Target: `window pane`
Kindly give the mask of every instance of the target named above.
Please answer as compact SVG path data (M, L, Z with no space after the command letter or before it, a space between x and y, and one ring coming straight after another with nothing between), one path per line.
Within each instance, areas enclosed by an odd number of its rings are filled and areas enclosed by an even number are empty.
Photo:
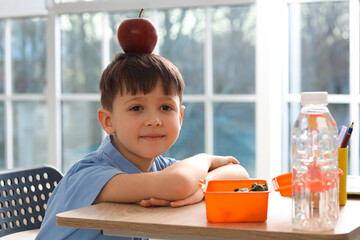
M226 156L231 155L235 157L239 160L241 165L245 167L251 177L255 177L256 172L255 169L255 103L214 103L214 154L219 155L224 155Z
M42 93L44 90L46 82L46 27L46 18L21 18L12 20L12 75L13 91L16 93Z
M91 152L97 150L102 140L102 131L97 119L97 111L100 106L99 102L63 102L62 107L62 144L63 162L62 171L65 172L76 162Z
M296 93L303 91L326 91L332 94L349 94L349 6L347 1L340 2L293 4L289 5L290 26L289 30L292 37L290 41L290 93Z
M81 15L63 15L60 17L61 33L61 54L62 60L61 64L62 82L62 93L99 93L98 86L100 77L102 72L101 57L101 39L103 35L102 16L100 13L94 14L85 13Z
M213 57L213 70L214 92L220 94L248 93L255 94L255 35L256 31L255 26L256 14L256 10L254 5L235 7L220 7L212 10Z
M328 107L329 110L334 119L337 124L338 132L340 131L342 126L345 125L343 126L349 127L351 123L351 120L349 119L350 113L350 108L348 104L329 104Z
M1 21L0 19L0 94L4 93L4 58L4 40L5 34L4 30L5 26L4 21Z
M30 102L20 101L18 102L14 102L13 108L14 114L14 123L13 127L14 133L14 167L22 167L47 163L48 161L47 141L48 127L48 118L47 105L43 102Z
M204 9L193 8L191 9L177 9L167 10L159 12L159 26L158 33L159 37L158 42L161 56L167 58L175 64L179 69L184 78L186 84L185 93L186 94L204 93L204 50L205 28L205 13Z
M349 105L347 104L330 104L329 103L328 108L337 125L338 131L339 132L341 131L340 130L343 125L347 127L349 127L351 122L349 119L350 110L349 109ZM292 150L291 141L291 133L293 125L295 122L297 117L301 110L301 107L300 103L290 103L289 106L289 126L288 124L289 135L288 144L289 142L288 150L289 148L288 164L289 170L290 168L292 159L291 148Z
M5 162L5 142L6 138L5 133L5 115L4 102L0 102L0 169L4 169L6 165Z
M117 36L117 31L120 24L126 19L133 18L137 18L139 15L139 11L127 11L129 12L124 12L109 14L109 23L110 27L109 31L110 43L110 60L112 60L114 56L115 53L119 52L123 52L119 44ZM150 10L144 10L141 17L149 19L154 23L154 19L152 19Z
M168 156L180 160L205 151L204 148L205 145L204 140L204 103L184 103L185 107L183 123L178 140L163 156Z

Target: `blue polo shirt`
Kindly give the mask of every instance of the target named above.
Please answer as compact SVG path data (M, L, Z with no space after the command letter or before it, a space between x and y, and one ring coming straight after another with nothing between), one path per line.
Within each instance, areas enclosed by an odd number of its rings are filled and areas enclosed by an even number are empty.
M84 207L89 206L93 203L99 193L106 183L114 176L121 173L133 174L143 172L122 156L120 152L113 146L113 136L107 136L103 141L97 151L91 153L73 165L54 190L47 204L45 215L40 231L36 239L39 240L50 240L62 239L87 240L92 239L96 240L121 239L125 240L140 239L138 238L103 236L100 230L80 229L76 228L60 227L56 225L56 214L62 212ZM153 172L160 171L175 163L176 160L159 156L154 161L149 172Z

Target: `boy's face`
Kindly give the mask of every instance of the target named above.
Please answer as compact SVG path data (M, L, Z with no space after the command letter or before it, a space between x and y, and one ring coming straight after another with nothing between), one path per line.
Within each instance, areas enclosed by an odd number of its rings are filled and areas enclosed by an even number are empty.
M113 134L115 139L116 147L125 158L134 163L146 160L152 160L166 151L174 144L178 137L182 125L184 106L180 106L180 100L178 95L165 95L160 80L155 89L149 93L145 95L141 93L134 95L129 94L117 95L113 103L113 108L112 112L102 109L99 110L99 120L104 130L109 134Z

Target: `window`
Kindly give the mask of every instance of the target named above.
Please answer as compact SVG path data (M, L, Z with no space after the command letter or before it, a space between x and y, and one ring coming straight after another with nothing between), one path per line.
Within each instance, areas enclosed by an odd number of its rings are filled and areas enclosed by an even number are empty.
M16 18L9 20L1 21L1 28L2 32L1 45L0 57L1 61L1 97L0 108L2 113L1 122L1 165L8 168L15 167L21 167L45 163L48 161L47 142L48 129L47 108L44 93L46 85L46 18L42 17L32 17L28 18Z
M350 33L350 26L354 24L358 26L359 16L356 17L351 15L351 9L349 1L339 1L337 2L293 3L288 4L289 14L289 81L288 98L293 95L302 91L327 91L329 94L329 109L337 123L338 129L343 125L348 127L354 120L355 124L359 119L355 112L359 112L358 99L359 93L358 88L353 90L352 85L359 86L358 70L354 69L358 64L359 58L358 48L351 44ZM359 159L357 147L353 145L358 144L358 136L356 132L351 138L350 159L352 159L349 168L350 174L359 175ZM289 120L288 131L290 132L291 124L295 121L301 105L290 100L289 105ZM356 55L353 59L353 63L350 62L350 54ZM352 28L353 35L358 35L357 30ZM359 45L359 41L351 43ZM357 50L350 50L355 47Z
M159 37L155 52L171 60L180 70L185 80L186 86L183 100L186 107L183 126L178 141L165 155L182 159L200 152L237 157L253 177L269 178L290 170L290 134L292 125L300 109L300 91L329 91L329 108L340 129L342 125L348 126L354 120L355 126L350 145L350 174L359 175L359 133L356 126L360 125L359 42L359 2L346 0L336 1L313 1L276 0L238 1L216 0L206 3L194 1L185 3L170 1L151 1L151 9L145 9L142 16L152 20L157 27ZM46 5L44 0L37 0L26 10L14 9L12 4L6 4L7 0L3 0L4 4L0 12L0 168L8 168L45 163L54 165L65 172L78 160L88 153L97 149L104 135L98 122L96 112L100 106L98 85L101 74L116 52L122 51L117 41L117 28L124 19L137 17L142 5L135 1L129 1L119 6L116 0L102 1L97 0L87 1L64 0Z
M95 100L84 98L75 99L78 94L99 94L98 85L102 70L101 55L102 32L103 13L84 13L82 14L64 14L60 16L61 44L61 96L63 96L61 102L61 129L62 139L61 143L62 155L61 162L63 171L66 171L78 160L89 153L96 150L101 142L101 129L97 119L97 110L100 106L99 97Z

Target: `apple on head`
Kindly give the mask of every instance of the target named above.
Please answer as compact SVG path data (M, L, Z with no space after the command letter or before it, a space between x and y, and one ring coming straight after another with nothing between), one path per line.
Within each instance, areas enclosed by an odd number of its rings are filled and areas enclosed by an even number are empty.
M156 45L158 37L156 28L150 20L145 18L140 18L143 11L142 8L140 12L138 18L133 18L124 20L118 27L117 36L119 43L121 47L125 53L152 53Z

